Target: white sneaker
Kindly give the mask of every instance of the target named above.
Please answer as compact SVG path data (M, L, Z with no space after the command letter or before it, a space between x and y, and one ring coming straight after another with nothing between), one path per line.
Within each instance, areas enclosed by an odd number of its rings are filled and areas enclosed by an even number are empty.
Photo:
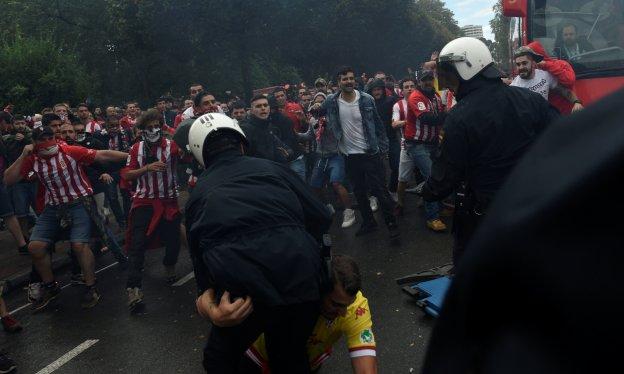
M355 211L352 209L345 209L343 215L343 222L341 226L342 228L346 228L350 227L354 224L356 219L355 215Z
M398 201L398 193L396 192L390 192L390 195L394 202L397 203Z
M335 209L332 204L326 204L326 206L329 211L332 217L336 213Z
M369 197L370 207L373 212L376 212L379 208L378 201L376 197L375 196L371 196Z
M28 285L28 299L31 303L35 301L40 299L41 297L42 290L41 289L41 283L32 283Z

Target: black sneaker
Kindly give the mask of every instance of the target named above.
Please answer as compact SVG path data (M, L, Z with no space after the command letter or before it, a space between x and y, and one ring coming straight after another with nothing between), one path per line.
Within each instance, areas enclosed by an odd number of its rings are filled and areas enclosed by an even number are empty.
M70 281L71 285L84 285L86 284L84 278L82 274L78 273L79 274L72 274L70 278Z
M374 222L366 223L362 223L361 227L358 230L355 234L356 238L370 233L376 230L377 228L377 223L373 221Z
M44 285L42 288L42 292L40 298L33 302L32 309L33 313L36 313L42 310L53 300L57 298L61 290L57 282L54 282L50 285Z
M0 373L3 374L13 372L16 368L16 366L13 361L9 358L3 353L0 353Z
M81 299L81 304L82 308L91 308L96 305L99 301L101 297L95 286L89 286L91 287L87 287L87 289Z

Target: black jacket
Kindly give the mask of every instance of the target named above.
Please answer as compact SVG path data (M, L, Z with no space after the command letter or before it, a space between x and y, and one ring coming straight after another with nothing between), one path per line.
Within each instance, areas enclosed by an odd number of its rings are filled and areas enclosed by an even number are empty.
M441 200L454 191L461 182L466 182L470 191L478 201L485 205L491 200L520 158L549 123L557 118L557 114L540 95L525 89L507 86L499 80L477 79L464 85L458 94L458 103L447 116L444 127L444 137L439 150L433 158L431 175L424 187L423 194L426 201Z
M252 157L262 158L281 163L285 163L291 160L293 156L293 150L280 139L277 135L273 133L275 126L271 124L270 120L263 120L251 115L248 119L239 125L245 134L247 139L250 144L247 154Z
M106 168L104 165L94 164L84 168L88 178L90 180L94 193L97 194L105 191L106 186L103 182L99 180L100 176L104 173L106 173ZM81 142L76 142L73 144L69 144L72 145L81 146L90 149L99 150L103 150L107 149L103 142L91 134L89 133L85 133L85 139Z
M595 221L597 217L605 217L605 207L621 213L624 201L612 198L621 194L621 183L616 181L624 168L624 127L621 122L624 115L624 89L603 100L549 127L518 165L494 201L489 212L462 259L431 338L423 373L530 373L541 374L614 372L613 368L621 367L621 337L624 332L622 317L624 313L624 273L620 265L624 263L621 234L624 230L624 221L619 218Z
M389 140L397 140L397 130L391 127L393 106L396 102L396 98L393 96L388 96L386 93L386 87L385 82L379 79L376 79L367 86L367 93L372 96L372 90L375 88L383 88L383 96L379 99L375 99L375 104L377 111L386 130L386 134Z
M279 111L273 111L270 116L270 131L282 141L292 152L289 159L291 161L299 157L303 153L295 135L293 122L289 118Z
M228 291L235 296L250 295L255 303L270 306L286 305L320 299L322 282L326 280L322 265L319 241L331 224L331 218L327 209L298 176L284 165L262 159L244 156L235 151L227 151L217 156L201 175L186 205L186 223L192 260L200 293L209 288L215 288L219 292Z

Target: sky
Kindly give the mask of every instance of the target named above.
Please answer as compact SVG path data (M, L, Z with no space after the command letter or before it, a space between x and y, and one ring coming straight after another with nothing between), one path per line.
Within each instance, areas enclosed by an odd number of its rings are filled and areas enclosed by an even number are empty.
M484 37L487 39L493 40L494 38L489 25L489 21L494 17L494 13L492 9L497 0L444 0L448 9L453 11L460 27L466 25L483 25Z

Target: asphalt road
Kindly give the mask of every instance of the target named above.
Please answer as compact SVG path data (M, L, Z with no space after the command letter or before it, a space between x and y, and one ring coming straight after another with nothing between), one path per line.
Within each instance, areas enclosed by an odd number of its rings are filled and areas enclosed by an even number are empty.
M91 310L82 310L78 301L84 289L80 286L69 286L63 289L60 299L43 313L32 315L27 306L14 315L24 324L24 331L15 335L0 334L0 349L6 350L17 364L20 373L201 373L202 348L210 328L208 323L200 319L194 309L195 284L193 278L176 287L166 285L164 278L164 270L161 264L162 249L148 253L144 275L145 313L131 316L126 307L125 272L116 265L110 254L98 259L98 286L103 296L99 304ZM405 216L401 220L401 243L397 246L389 245L385 228L362 238L354 238L357 225L345 231L334 225L334 252L353 255L360 264L364 280L364 294L369 299L377 342L380 373L401 373L420 372L428 339L435 320L425 315L408 295L403 294L395 282L395 278L450 262L451 234L436 234L425 229L422 208L417 208L413 197L409 197ZM351 373L346 345L343 340L335 348L334 353L320 373ZM13 310L27 304L25 292L14 292L7 297L8 309ZM179 277L183 277L192 271L187 252L182 251L178 268ZM62 285L68 283L68 274L62 274L57 276ZM53 363L66 362L55 369Z

